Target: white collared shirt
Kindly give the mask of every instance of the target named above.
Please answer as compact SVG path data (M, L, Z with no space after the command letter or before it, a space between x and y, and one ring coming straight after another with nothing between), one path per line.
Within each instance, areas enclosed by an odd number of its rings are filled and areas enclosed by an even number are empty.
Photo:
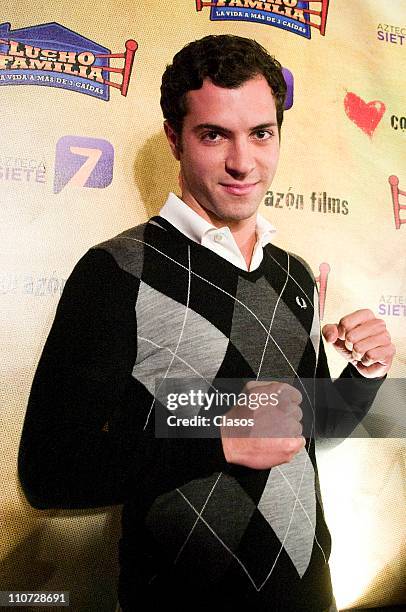
M158 214L164 218L180 231L187 237L211 250L242 270L248 271L246 262L228 226L217 228L203 218L174 194L170 192L166 202ZM258 268L263 258L263 247L271 241L276 230L267 219L257 212L256 227L257 240L254 249L249 270L250 272Z

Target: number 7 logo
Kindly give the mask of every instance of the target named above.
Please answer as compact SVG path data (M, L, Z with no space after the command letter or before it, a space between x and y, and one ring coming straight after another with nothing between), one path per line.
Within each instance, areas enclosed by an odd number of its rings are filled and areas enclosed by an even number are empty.
M108 141L101 139L73 136L64 136L57 142L56 149L54 183L53 191L58 194L66 186L93 188L106 188L112 181L113 175L114 153L113 146Z

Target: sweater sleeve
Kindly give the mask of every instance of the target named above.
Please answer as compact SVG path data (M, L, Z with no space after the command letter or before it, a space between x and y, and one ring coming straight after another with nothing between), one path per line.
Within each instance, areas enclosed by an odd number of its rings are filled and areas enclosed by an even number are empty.
M372 405L378 391L386 377L370 379L363 377L353 365L348 363L338 378L333 382L331 378L318 317L316 322L320 332L318 356L315 378L315 394L316 407L314 427L316 437L333 437L342 439L349 436L363 419ZM305 260L294 253L295 258L300 261L310 278L315 289L315 300L314 305L315 313L319 312L318 287L313 272ZM313 418L313 411L307 405L304 428L305 432L314 431L312 426Z
M329 437L344 438L349 436L363 419L372 405L378 391L386 377L370 379L363 377L352 364L348 363L338 378L332 383L328 366L323 340L320 338L319 356L316 377L316 435L322 437Z
M123 502L128 478L138 467L133 457L138 443L133 414L127 398L136 395L135 390L128 388L135 384L129 375L136 357L136 320L134 304L138 288L136 279L121 269L109 253L98 248L89 250L76 265L66 284L57 309L55 318L40 359L32 385L19 448L18 471L21 484L28 501L36 508L80 508L102 506ZM126 432L118 431L117 422L129 425Z

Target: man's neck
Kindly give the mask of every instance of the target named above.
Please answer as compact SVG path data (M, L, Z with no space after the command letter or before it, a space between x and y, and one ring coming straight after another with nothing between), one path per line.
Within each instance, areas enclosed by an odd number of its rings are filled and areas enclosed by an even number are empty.
M237 220L221 219L205 209L197 203L192 204L186 201L186 203L182 196L182 199L187 205L204 219L210 223L215 227L220 228L226 226L229 228L240 251L246 262L249 271L255 245L257 240L256 227L256 215L247 219Z
M250 268L251 262L255 245L257 240L256 227L254 224L254 228L250 227L246 227L235 229L230 228L237 245L246 262L248 271Z

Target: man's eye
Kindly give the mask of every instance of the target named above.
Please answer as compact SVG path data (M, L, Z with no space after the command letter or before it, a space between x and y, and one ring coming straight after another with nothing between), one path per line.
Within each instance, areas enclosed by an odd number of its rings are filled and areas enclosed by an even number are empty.
M215 142L221 138L220 134L219 133L214 131L210 131L202 135L202 140L210 141L211 142Z
M255 136L260 140L266 140L272 137L273 136L273 132L268 130L258 130L255 132Z

